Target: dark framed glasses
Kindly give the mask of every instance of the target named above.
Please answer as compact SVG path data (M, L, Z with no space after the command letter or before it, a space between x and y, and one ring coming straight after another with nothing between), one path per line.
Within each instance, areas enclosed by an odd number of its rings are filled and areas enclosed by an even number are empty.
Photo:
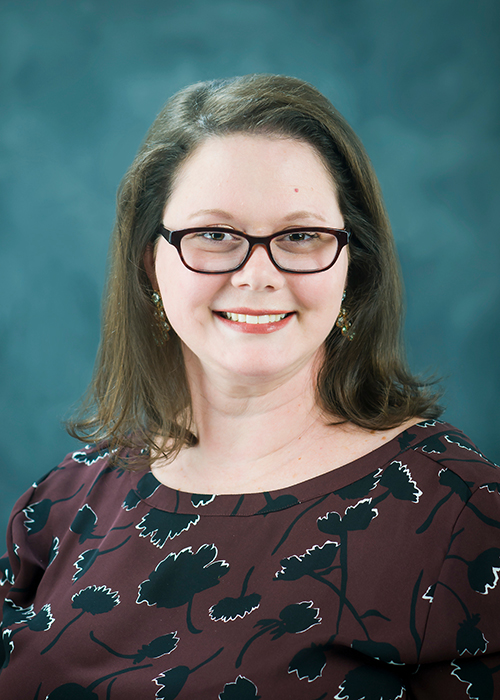
M170 231L161 224L157 232L176 248L183 263L189 270L204 274L217 274L233 272L243 267L249 258L254 247L260 245L265 247L270 259L277 269L284 272L299 274L310 274L324 271L332 267L338 259L341 251L348 243L351 234L347 230L330 228L316 227L295 228L281 231L266 237L256 237L227 227L201 227Z

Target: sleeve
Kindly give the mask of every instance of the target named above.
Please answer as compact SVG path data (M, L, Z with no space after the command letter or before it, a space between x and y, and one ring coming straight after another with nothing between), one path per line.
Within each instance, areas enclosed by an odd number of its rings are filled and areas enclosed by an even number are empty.
M500 700L500 588L498 584L500 568L500 494L498 488L491 488L493 484L483 484L465 503L456 521L438 579L422 596L431 606L422 642L420 657L422 664L408 682L409 697L419 700L440 700L444 698L486 700Z
M4 614L6 606L5 600L16 599L16 604L26 608L26 603L32 595L45 568L43 562L36 552L28 538L29 531L25 524L29 518L24 511L29 508L36 490L35 487L31 487L26 493L21 496L15 505L9 519L7 531L7 552L0 560L0 619L4 620Z
M0 618L6 628L5 617L11 619L10 611L18 607L26 608L32 605L40 581L45 571L59 553L59 537L55 534L70 527L76 512L85 501L85 495L109 468L108 458L109 450L106 444L95 447L89 446L83 450L66 455L65 459L41 478L17 501L9 520L7 532L7 554L0 561Z

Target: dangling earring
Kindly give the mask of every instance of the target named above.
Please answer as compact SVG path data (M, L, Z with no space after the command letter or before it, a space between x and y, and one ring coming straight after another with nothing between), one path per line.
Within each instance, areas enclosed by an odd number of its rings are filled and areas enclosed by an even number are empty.
M156 321L157 330L156 334L153 326L153 336L157 345L164 345L169 338L168 332L171 328L167 320L163 305L162 298L158 292L154 291L151 296L153 302L155 306L154 316Z
M350 341L352 341L354 337L355 333L350 331L352 324L351 320L348 319L348 313L347 309L342 305L339 314L336 321L336 326L341 329L341 334L345 337ZM341 301L344 301L346 294L345 290Z

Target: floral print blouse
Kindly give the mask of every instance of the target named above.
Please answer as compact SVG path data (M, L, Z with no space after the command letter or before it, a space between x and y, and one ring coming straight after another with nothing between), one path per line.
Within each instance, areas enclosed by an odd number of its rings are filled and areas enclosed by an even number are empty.
M2 643L0 647L0 697L10 700L200 700L324 700L445 700L500 699L500 473L459 430L434 419L415 425L373 452L331 472L276 492L239 495L188 494L162 486L150 471L129 471L125 453L114 467L107 446L88 447L70 455L19 499L9 521L7 555L0 562L0 597L3 604Z

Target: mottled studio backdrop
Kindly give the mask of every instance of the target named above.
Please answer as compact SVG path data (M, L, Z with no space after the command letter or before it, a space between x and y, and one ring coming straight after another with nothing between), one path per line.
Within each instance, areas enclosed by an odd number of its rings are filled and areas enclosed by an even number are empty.
M15 499L35 479L57 464L74 445L59 423L84 389L90 377L99 335L100 301L117 186L153 118L169 95L193 81L253 72L286 73L312 82L332 100L361 136L378 172L391 216L406 280L408 349L414 370L431 369L444 377L448 419L467 431L485 453L500 462L499 407L500 285L498 83L500 4L495 0L187 0L0 0L0 238L0 383L0 537Z

